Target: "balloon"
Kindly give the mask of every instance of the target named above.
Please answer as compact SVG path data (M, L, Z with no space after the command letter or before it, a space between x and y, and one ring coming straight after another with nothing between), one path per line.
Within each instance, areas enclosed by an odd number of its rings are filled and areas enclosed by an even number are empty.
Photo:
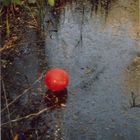
M63 70L58 68L54 68L50 70L46 73L45 78L45 83L48 88L49 89L53 91L59 91L64 90L67 86L69 82L69 77L66 71Z

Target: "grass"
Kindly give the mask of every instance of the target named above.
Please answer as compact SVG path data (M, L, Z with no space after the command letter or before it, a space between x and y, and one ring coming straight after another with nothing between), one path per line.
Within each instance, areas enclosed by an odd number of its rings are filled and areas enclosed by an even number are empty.
M2 8L0 10L0 15L3 19L2 22L3 22L2 26L4 29L6 36L7 37L9 37L11 33L11 25L12 23L10 19L11 19L10 17L12 16L12 19L16 17L15 15L20 12L24 12L32 18L33 18L36 23L37 26L42 30L44 29L44 25L45 9L46 1L44 0L27 0L29 1L21 0L4 0L0 3L2 6ZM54 2L54 0L51 0L51 2ZM52 3L50 4L51 6L52 4ZM5 26L5 27L3 26L4 24ZM49 4L49 0L48 3Z

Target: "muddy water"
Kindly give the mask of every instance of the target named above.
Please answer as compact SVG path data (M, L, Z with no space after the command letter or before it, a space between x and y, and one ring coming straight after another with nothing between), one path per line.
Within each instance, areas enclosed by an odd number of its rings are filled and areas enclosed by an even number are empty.
M107 1L94 1L79 1L73 2L68 2L56 10L55 11L51 8L46 17L45 23L47 28L46 31L48 35L45 40L45 45L43 45L37 49L31 43L31 48L27 45L22 52L23 54L23 58L14 58L14 63L11 67L13 75L11 78L16 79L15 71L20 71L27 76L18 82L24 85L18 84L7 87L7 92L21 92L29 85L25 85L27 79L31 85L44 69L59 67L66 70L70 76L70 83L67 89L68 96L64 104L62 104L62 108L56 109L46 113L35 119L23 121L12 126L15 133L21 133L26 137L31 135L33 139L50 140L122 140L136 140L140 139L140 111L139 107L131 107L131 91L133 91L135 95L140 95L139 82L139 66L138 25L138 1L129 0ZM39 83L30 91L31 98L26 97L18 102L19 107L17 107L16 112L13 112L13 118L19 114L23 116L26 114L39 110L46 105L39 93L44 94L46 92L43 84ZM32 103L31 108L29 102L28 104L29 98ZM6 80L11 75L5 75ZM136 98L137 106L140 102ZM134 69L138 69L136 74ZM9 128L5 127L5 132ZM25 68L24 68L20 65L25 65ZM128 66L130 71L128 74ZM136 78L137 81L131 79ZM27 112L23 112L26 108ZM21 112L18 112L20 107ZM6 121L4 117L3 121Z
M70 84L68 88L69 94L69 98L65 109L61 112L65 116L60 120L64 130L62 130L64 134L63 138L69 140L73 139L78 140L85 139L89 140L90 139L104 140L111 139L130 139L140 139L139 130L139 122L140 112L139 108L130 109L130 96L125 95L124 94L124 71L129 64L137 55L138 49L137 51L138 42L137 38L138 20L136 8L138 10L136 2L120 1L109 3L108 9L105 9L99 6L97 11L92 11L92 7L90 2L80 3L76 4L72 2L72 6L66 4L64 11L60 15L59 23L57 27L58 33L51 32L51 38L46 38L46 54L48 54L48 65L50 68L59 67L68 71L70 75ZM139 94L140 90L137 89L135 94ZM140 83L137 80L137 84L139 87ZM131 91L127 91L129 95ZM139 80L139 75L136 76Z

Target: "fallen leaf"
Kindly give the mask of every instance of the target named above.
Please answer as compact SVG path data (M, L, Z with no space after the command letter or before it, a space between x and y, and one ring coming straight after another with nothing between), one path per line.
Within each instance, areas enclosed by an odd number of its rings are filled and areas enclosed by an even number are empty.
M66 105L65 104L61 104L61 107L65 107Z
M48 0L48 4L51 6L54 6L55 4L55 0Z
M18 140L19 139L19 135L17 134L16 134L13 139L14 140Z

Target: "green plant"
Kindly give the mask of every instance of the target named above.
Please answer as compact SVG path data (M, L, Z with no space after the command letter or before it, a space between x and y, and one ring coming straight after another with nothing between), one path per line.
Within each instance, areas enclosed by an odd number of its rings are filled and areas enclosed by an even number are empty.
M44 0L41 0L36 2L37 3L38 15L40 26L43 31L44 28L44 23L45 13L45 9L44 4L45 6L45 1Z
M2 2L3 6L9 6L13 4L14 5L21 5L22 4L22 0L3 0Z
M6 17L5 20L6 31L6 35L9 36L10 34L10 13L9 15L10 11L11 11L14 16L14 10L17 5L21 5L22 4L22 0L3 0L1 4L2 4L2 7L0 11L0 16L4 15Z
M4 15L3 17L5 17L5 21L4 19L6 30L5 28L6 34L8 37L10 34L11 20L10 22L11 18L11 12L14 19L15 17L15 13L17 8L17 6L20 11L21 9L25 11L34 21L37 26L42 30L44 30L44 24L45 14L45 10L46 0L3 0L1 4L2 4L2 8L0 10L0 14L1 16ZM47 0L47 1L50 6L54 6L56 1L57 0Z

